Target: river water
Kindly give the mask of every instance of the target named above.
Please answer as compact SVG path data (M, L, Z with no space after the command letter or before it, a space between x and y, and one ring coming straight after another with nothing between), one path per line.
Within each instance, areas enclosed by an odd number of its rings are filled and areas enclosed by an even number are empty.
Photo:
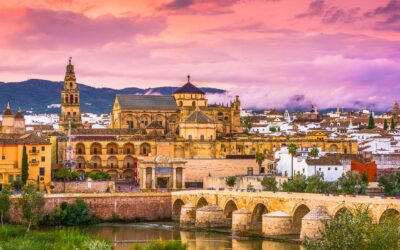
M257 250L261 249L266 250L298 250L302 249L299 245L288 243L277 242L269 240L256 239L242 240L234 239L228 231L224 232L219 232L184 230L178 228L176 223L169 222L162 222L158 223L132 223L128 224L108 223L100 224L89 228L88 230L91 235L98 235L109 240L114 243L116 250L129 250L134 243L134 242L141 243L148 241L163 239L164 240L180 240L188 244L189 250L221 250L225 249L244 250Z

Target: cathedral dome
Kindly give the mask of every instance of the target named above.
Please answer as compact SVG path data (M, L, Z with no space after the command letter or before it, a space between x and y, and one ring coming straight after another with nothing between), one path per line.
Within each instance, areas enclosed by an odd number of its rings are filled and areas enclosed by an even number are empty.
M190 82L190 76L188 76L188 82L184 85L175 91L174 94L202 94L204 95L205 93Z

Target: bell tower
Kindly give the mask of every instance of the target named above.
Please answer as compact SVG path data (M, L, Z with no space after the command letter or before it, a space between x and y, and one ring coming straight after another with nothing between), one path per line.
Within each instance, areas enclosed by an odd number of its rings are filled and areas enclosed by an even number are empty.
M72 127L80 127L82 123L81 121L80 104L80 96L79 89L77 85L75 76L74 67L71 62L71 56L69 62L66 68L66 72L64 80L64 84L63 88L61 92L61 112L59 124L59 128L63 131L67 131L70 123Z

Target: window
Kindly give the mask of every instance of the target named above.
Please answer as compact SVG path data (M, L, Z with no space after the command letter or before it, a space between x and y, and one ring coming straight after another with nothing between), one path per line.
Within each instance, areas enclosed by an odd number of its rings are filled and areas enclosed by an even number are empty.
M204 135L200 135L200 140L203 141L204 141Z
M189 135L188 138L190 140L192 140L192 135Z
M73 112L73 116L76 116L76 112Z
M82 167L82 163L78 163L78 168L81 168Z
M41 149L43 151L45 151L45 146L42 146Z
M8 181L10 182L14 182L12 181L14 180L13 175L9 175L8 177Z
M70 116L70 112L69 113L68 111L67 116Z
M20 175L16 175L16 180L19 181L20 181Z
M32 152L35 153L36 151L36 147L34 147L36 146L32 147Z
M328 167L328 171L332 170L330 169L332 168Z
M5 160L5 156L3 154L2 159L3 160Z
M70 83L70 88L74 87L73 86L73 83L71 81Z
M319 168L319 171L321 171L321 168Z
M42 156L41 159L42 162L45 162L45 156Z
M39 172L40 176L44 176L45 174L45 168L41 167L39 170Z
M336 172L338 169L336 166L335 168Z
M196 106L196 102L194 100L192 103L193 108L194 107Z

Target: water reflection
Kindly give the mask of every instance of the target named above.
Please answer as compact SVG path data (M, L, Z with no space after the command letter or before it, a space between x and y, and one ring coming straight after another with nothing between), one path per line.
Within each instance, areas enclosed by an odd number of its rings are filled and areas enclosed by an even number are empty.
M299 245L263 240L242 240L232 239L229 234L212 232L198 231L180 231L174 223L143 223L121 224L111 223L109 224L102 224L89 228L89 232L93 235L98 235L106 238L113 242L116 249L119 250L129 250L134 243L141 243L153 240L163 239L164 240L181 240L186 243L188 243L189 250L222 250L226 249L241 250L257 250L261 249L266 250L297 250L301 249Z

